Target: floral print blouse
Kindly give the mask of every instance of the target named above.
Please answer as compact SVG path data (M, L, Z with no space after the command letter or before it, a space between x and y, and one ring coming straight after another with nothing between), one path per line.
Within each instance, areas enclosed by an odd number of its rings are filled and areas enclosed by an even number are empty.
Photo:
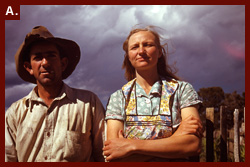
M129 130L131 131L124 136L128 138L134 138L130 135L135 136L135 139L154 139L163 137L167 137L172 134L167 132L165 136L161 134L162 130L161 128L153 128L149 129L151 122L169 122L166 120L170 120L168 126L171 126L171 130L177 128L181 121L181 109L187 107L197 104L202 102L198 99L198 95L190 83L183 81L176 80L168 78L161 78L159 81L155 82L150 91L148 95L147 95L142 87L134 80L131 81L124 85L123 88L113 93L111 96L107 106L106 116L106 120L110 119L114 119L121 120L125 122L124 130L125 132ZM131 126L131 119L132 121L132 125L141 125L136 129L129 129L128 126ZM150 123L145 124L137 123L147 119ZM141 133L135 132L133 131L138 131L138 129L141 129ZM158 131L156 136L154 131ZM167 110L162 111L165 107ZM150 133L150 135L146 134L142 133ZM162 117L162 113L163 114L165 118ZM129 116L127 115L133 115L133 117ZM134 105L130 105L131 102ZM156 121L151 121L153 120L157 119ZM169 128L166 129L169 131ZM161 120L158 119L160 117Z

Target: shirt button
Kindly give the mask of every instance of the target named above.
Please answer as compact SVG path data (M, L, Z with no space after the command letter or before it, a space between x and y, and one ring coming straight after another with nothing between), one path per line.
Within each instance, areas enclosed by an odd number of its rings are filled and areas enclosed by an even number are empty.
M148 105L151 101L150 100L150 99L147 99L145 100Z
M47 136L50 137L50 132L49 133L48 131Z

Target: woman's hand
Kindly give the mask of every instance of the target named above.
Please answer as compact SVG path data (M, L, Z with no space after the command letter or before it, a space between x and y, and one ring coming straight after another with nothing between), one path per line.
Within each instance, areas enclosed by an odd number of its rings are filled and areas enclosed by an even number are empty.
M132 142L133 141L125 138L124 137L122 133L122 130L120 130L118 136L118 138L112 139L104 142L104 146L103 151L104 156L106 156L106 160L109 161L113 160L114 159L123 158L128 156L132 154L133 147Z
M203 128L202 123L199 118L196 117L192 115L189 115L188 117L181 121L181 122L178 128L174 134L172 135L175 136L182 135L193 134L200 138L204 137L203 136L204 129Z

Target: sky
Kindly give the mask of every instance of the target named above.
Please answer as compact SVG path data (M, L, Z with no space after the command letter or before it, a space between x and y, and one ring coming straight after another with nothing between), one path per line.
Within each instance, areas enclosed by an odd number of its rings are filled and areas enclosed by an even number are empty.
M131 29L137 24L146 25L153 25L162 28L162 36L168 41L170 54L167 60L170 65L174 65L178 70L177 75L186 81L192 84L197 92L200 88L213 87L221 87L225 93L230 93L236 91L240 94L245 91L245 5L218 5L214 6L206 5L141 5L101 5L97 6L91 5L49 5L22 5L20 8L20 20L5 20L5 110L14 102L25 96L32 90L35 85L22 80L16 73L14 55L26 36L34 26L42 25L46 27L54 36L69 39L77 42L81 50L81 58L79 63L74 72L64 82L72 87L89 90L97 94L105 108L110 95L125 84L124 71L121 67L122 65L124 53L122 46Z

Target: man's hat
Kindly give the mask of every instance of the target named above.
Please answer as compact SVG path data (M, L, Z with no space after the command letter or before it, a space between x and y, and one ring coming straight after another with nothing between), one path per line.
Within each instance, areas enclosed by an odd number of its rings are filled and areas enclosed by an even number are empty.
M55 37L48 31L46 27L41 26L37 26L33 28L31 32L27 34L25 40L21 45L17 51L15 55L16 70L19 76L25 81L31 82L32 83L36 83L36 79L31 75L28 72L24 67L23 65L25 60L29 59L29 52L26 52L29 50L29 46L33 43L37 41L46 41L51 42L55 44L59 47L61 51L59 52L64 54L64 56L68 58L68 63L67 68L63 71L62 75L62 79L66 79L74 70L80 59L80 49L77 43L71 40Z

